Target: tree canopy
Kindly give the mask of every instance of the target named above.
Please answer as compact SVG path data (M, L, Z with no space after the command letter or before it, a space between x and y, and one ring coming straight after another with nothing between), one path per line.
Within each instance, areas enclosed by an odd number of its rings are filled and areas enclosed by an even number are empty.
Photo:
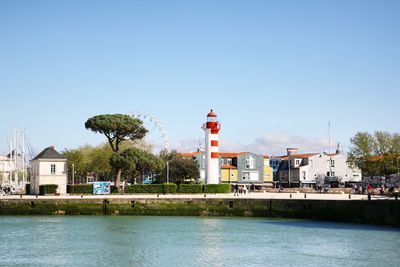
M351 145L349 155L349 162L359 167L367 175L387 175L397 173L399 173L400 147L400 135L397 133L392 134L387 132L377 131L373 134L366 132L358 132L354 137L350 139Z
M160 156L166 163L168 160L169 168L169 181L171 182L180 183L192 181L199 181L200 173L198 163L194 160L190 158L186 158L181 156L175 149L170 152L164 151L160 151ZM165 179L166 170L164 170L163 175Z
M85 128L90 130L94 132L100 133L105 135L109 143L111 148L114 152L118 152L120 147L121 142L128 140L136 140L141 139L145 136L148 131L144 126L143 128L143 123L140 119L134 118L128 115L122 114L106 114L104 115L98 115L88 119L85 124Z
M135 148L129 148L120 153L114 153L110 159L110 164L118 169L120 169L124 172L132 177L138 176L136 175L140 174L144 174L146 172L155 172L157 173L164 169L164 163L161 158L151 153Z
M75 174L75 182L83 182L88 173L94 175L95 180L107 180L119 170L121 169L125 180L134 180L134 178L146 172L159 173L164 170L164 162L160 157L155 155L150 152L143 149L149 146L142 142L138 144L134 142L126 142L121 148L122 150L118 153L112 151L107 143L95 147L89 146L85 146L75 149L65 150L62 154L68 159L68 173L69 177L72 177L72 164L74 164ZM137 146L142 148L135 147Z
M68 166L68 173L71 178L72 176L72 164L74 164L75 174L76 181L79 182L86 177L86 175L90 173L94 175L96 179L101 178L108 177L111 172L111 167L109 163L109 157L111 156L112 152L108 145L104 144L96 147L86 146L74 149L68 149L62 152L63 156L67 158Z
M120 145L122 142L130 140L133 141L142 139L148 131L144 126L143 128L143 123L140 119L134 118L131 116L123 114L105 114L95 116L88 119L85 124L86 129L90 129L94 132L100 133L105 135L111 148L113 152L118 153L120 150ZM115 181L116 186L119 187L120 185L122 169L118 169L120 161L110 160L110 163L114 169L117 169L117 173Z

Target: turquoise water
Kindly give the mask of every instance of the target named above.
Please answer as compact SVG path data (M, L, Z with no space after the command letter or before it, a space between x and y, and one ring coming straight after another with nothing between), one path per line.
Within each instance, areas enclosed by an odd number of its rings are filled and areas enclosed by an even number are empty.
M237 218L169 217L36 217L8 217L0 217L1 234L0 239L0 266L400 266L400 229L374 226L308 221L272 220Z

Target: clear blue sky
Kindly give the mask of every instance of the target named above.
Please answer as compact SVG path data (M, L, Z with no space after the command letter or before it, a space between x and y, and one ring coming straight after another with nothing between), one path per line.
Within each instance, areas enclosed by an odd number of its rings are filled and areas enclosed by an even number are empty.
M260 153L283 153L286 146L298 146L302 150L326 149L328 121L332 122L332 138L348 146L349 138L359 131L381 130L398 133L400 117L400 1L340 1L97 1L35 1L1 0L0 5L0 136L6 135L10 138L13 123L20 129L26 128L35 151L54 144L59 150L103 142L104 138L84 129L84 121L94 115L108 113L148 112L157 116L165 126L172 146L181 150L194 149L198 139L203 137L201 126L209 109L214 108L222 122L221 138L224 150L253 150Z

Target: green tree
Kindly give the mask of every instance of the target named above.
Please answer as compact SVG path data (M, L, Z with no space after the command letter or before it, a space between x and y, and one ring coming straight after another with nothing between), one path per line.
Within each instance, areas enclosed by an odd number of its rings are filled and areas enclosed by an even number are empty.
M110 175L112 171L112 169L110 163L110 156L111 158L113 152L107 144L104 144L90 149L87 154L87 170L92 173L94 174L96 180L98 180L100 176L101 177L106 177Z
M72 149L63 151L62 154L67 160L68 174L71 180L73 176L72 173L73 168L75 172L74 178L75 176L75 179L74 184L77 180L79 183L82 179L82 178L86 176L87 172L87 158L85 155L85 149L84 148L80 148L76 149ZM72 166L74 163L74 169Z
M194 160L190 158L185 158L180 155L175 149L170 152L164 150L160 152L160 157L164 160L165 164L168 160L169 168L169 181L174 182L178 184L188 181L198 181L200 174L198 163ZM162 177L165 179L166 169L164 169Z
M114 154L120 152L120 147L121 143L128 140L133 140L131 141L142 139L146 134L148 130L143 127L143 123L141 120L132 117L128 115L120 114L107 114L103 115L98 115L88 119L85 124L86 129L90 129L94 132L103 134L105 135L112 150ZM116 169L117 174L115 181L116 186L119 188L120 185L122 169ZM110 160L111 165L115 163L118 165L113 166L114 169L119 166L116 161Z
M393 134L391 147L390 152L393 155L394 163L393 165L394 169L393 173L400 173L400 134L398 133L394 133L396 134Z
M393 136L389 133L388 132L376 131L374 134L374 146L375 154L378 158L374 161L377 167L380 174L390 174L392 170L393 159L391 155L391 151L393 140Z
M355 165L361 169L364 173L369 174L375 174L377 171L375 164L372 160L372 156L374 155L375 146L375 142L374 137L370 134L366 132L358 132L354 137L350 139L352 145L348 157L351 164Z
M149 152L136 148L129 148L119 153L114 153L110 159L111 165L120 170L125 174L133 178L140 174L141 176L146 172L152 172L157 173L161 171L164 167L164 163L161 158Z
M352 145L349 154L349 162L361 168L364 174L371 175L387 175L399 172L400 146L400 137L399 133L391 134L387 132L377 131L373 135L366 132L358 132L350 141Z

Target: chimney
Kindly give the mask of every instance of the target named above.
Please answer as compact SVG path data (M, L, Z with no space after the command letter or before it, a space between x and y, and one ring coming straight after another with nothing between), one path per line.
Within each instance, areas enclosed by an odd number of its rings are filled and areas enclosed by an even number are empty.
M287 156L291 156L299 154L298 153L298 148L287 148Z

